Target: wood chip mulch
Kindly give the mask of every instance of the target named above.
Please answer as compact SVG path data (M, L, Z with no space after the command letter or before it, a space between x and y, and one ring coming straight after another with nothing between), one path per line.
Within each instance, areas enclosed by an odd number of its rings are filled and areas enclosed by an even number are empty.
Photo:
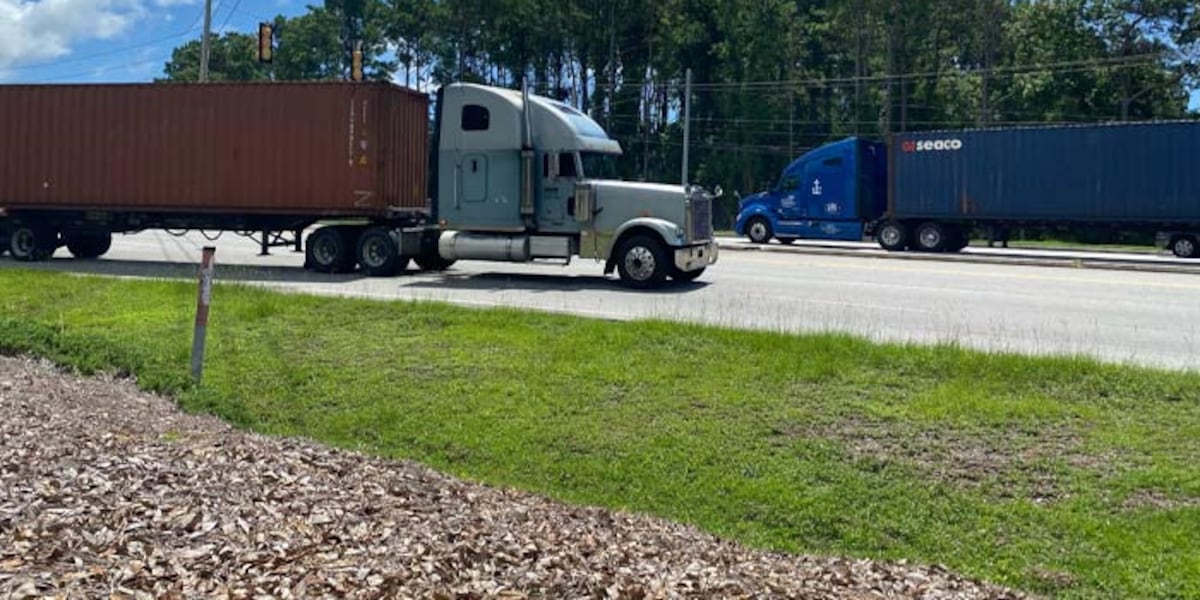
M170 400L141 392L128 380L69 375L42 361L0 356L0 598L517 598L856 598L1002 599L1024 597L1018 593L963 578L941 567L865 560L785 555L752 550L682 525L640 515L564 505L529 493L496 489L461 481L409 462L382 460L297 439L273 438L239 431L214 418L183 414Z

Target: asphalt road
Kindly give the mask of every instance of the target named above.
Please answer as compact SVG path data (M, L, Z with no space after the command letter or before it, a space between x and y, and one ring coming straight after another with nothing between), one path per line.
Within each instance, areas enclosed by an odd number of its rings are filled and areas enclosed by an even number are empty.
M652 318L709 323L731 327L785 331L843 331L888 341L949 342L986 350L1040 354L1084 354L1107 360L1173 368L1200 369L1200 274L1129 271L932 260L894 260L872 254L853 255L723 250L719 262L696 282L655 291L630 291L601 275L602 265L583 259L566 266L461 261L443 275L410 273L392 278L313 274L302 270L302 255L276 248L269 257L259 257L256 243L228 234L216 242L217 279L246 281L291 291L387 299L430 299L471 306L511 306L618 319ZM211 243L194 233L180 239L158 231L116 237L112 251L99 261L74 261L62 249L52 261L32 265L39 269L140 277L193 277L201 246ZM31 266L2 258L0 268ZM214 298L213 311L219 311L219 295Z

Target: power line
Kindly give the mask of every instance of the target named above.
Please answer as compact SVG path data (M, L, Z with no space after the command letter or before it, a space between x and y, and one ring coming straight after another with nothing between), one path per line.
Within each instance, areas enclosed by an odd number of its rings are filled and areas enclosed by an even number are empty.
M1117 67L1137 65L1152 62L1163 57L1164 52L1153 52L1119 57L1095 58L990 68L967 68L893 74L798 79L754 80L727 82L693 83L693 91L763 88L826 87L831 85L861 83L883 83L914 79L933 78L955 75L987 74L992 75L1015 75L1048 71L1059 73L1072 72L1107 66ZM632 87L677 88L681 85L678 80L671 78L666 81L636 81L622 80L618 85ZM597 80L593 83L599 88L613 85L608 81Z
M226 26L232 17L235 12L237 12L241 0L235 0L235 2L231 10L230 10L222 24L218 29L218 31L224 31Z

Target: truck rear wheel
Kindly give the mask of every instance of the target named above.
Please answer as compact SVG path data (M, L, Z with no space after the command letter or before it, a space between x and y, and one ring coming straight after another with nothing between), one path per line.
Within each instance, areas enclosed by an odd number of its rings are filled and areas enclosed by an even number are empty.
M623 283L634 288L651 288L662 284L670 269L668 254L660 240L645 234L632 236L623 243L617 261L618 272Z
M945 227L939 223L935 222L927 222L918 226L915 232L914 241L917 250L924 252L941 252L945 250L949 241L948 233Z
M22 261L30 262L46 260L52 256L58 245L57 232L49 228L38 226L23 226L16 227L10 234L8 248L15 259Z
M92 259L100 257L111 248L112 237L110 232L92 232L69 233L66 237L66 245L69 251L74 257L82 259Z
M355 249L351 246L347 228L335 226L327 226L321 228L308 236L306 247L306 267L314 271L334 273L344 273L353 270L356 258Z
M358 242L358 263L366 274L372 276L389 276L403 270L407 265L408 259L400 256L399 248L386 227L373 227L363 233Z
M751 242L758 244L767 244L773 236L773 231L769 222L766 218L756 216L751 218L747 223L745 229L747 236Z
M1172 239L1170 246L1174 255L1180 258L1190 259L1200 257L1200 247L1198 247L1197 240L1194 236L1188 235L1180 235Z
M908 231L906 226L897 222L888 222L881 225L876 235L876 238L880 246L887 251L903 251L907 249L908 243Z
M8 252L9 248L9 234L7 230L0 229L0 257L2 257Z

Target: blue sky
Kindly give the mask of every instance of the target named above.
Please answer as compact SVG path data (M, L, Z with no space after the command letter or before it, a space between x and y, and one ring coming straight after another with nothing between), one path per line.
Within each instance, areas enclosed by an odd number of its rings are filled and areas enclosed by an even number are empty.
M125 82L148 81L161 74L173 48L200 35L203 0L0 0L0 82L15 83L98 82ZM253 33L259 22L279 15L292 16L304 13L308 3L320 3L315 0L214 0L213 28L218 31L231 30ZM1200 89L1191 98L1192 109L1200 110Z
M126 82L147 81L161 74L173 48L189 40L200 38L204 0L0 0L0 82L13 83L102 82ZM291 16L303 13L310 0L213 0L213 27L215 31L233 30L253 33L258 23L280 14Z

